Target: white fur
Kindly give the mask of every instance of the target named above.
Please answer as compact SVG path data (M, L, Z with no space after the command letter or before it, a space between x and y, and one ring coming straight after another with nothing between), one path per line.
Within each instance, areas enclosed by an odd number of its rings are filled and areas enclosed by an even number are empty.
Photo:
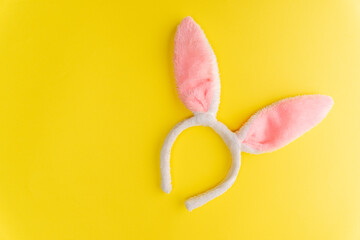
M232 162L231 167L225 179L216 187L204 193L189 199L185 202L186 208L190 211L203 205L209 201L219 196L228 190L232 186L235 181L239 171L241 163L241 149L240 144L235 133L231 131L222 123L216 120L215 116L213 114L201 113L197 113L196 115L177 124L171 131L166 138L160 154L161 182L161 187L165 193L170 193L172 188L171 184L170 163L170 155L172 146L179 134L184 130L190 127L197 126L204 126L211 127L214 131L220 135L232 154Z

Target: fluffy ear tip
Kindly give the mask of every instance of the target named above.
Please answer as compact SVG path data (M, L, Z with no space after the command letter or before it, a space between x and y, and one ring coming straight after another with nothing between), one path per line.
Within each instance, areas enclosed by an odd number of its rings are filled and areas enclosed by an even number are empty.
M328 112L330 111L334 104L334 101L332 97L327 95L318 95L319 98L323 101L324 107L327 111Z
M334 101L332 97L327 95L323 95L328 98L329 104L331 107L334 105Z
M195 32L197 32L200 28L200 26L194 21L192 17L188 16L184 18L183 18L179 25L178 24L177 30L175 36L175 42L176 42L184 37L184 36L191 35Z
M181 22L182 23L195 23L194 19L190 16L188 16L184 18L183 19Z
M192 21L193 21L193 18L190 16L185 17L183 20Z
M182 20L179 25L179 29L185 29L183 28L187 29L186 28L190 29L198 27L199 28L198 24L197 24L191 16L188 16L183 19Z

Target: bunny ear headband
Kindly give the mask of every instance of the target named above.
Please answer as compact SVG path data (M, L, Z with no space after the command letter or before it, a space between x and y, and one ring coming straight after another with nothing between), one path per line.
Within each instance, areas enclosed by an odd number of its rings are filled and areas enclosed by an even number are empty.
M220 100L220 82L216 57L204 33L191 17L186 17L179 25L175 36L174 57L174 64L177 89L180 98L187 108L193 112L194 116L183 121L176 125L167 136L163 145L160 156L161 178L161 185L163 192L171 193L170 156L171 148L178 135L184 130L193 126L205 126L210 127L219 134L230 150L232 157L231 167L226 177L218 186L199 195L192 197L185 202L186 208L190 211L201 206L224 193L232 186L236 179L241 165L241 151L256 154L269 152L279 149L299 137L319 123L325 117L332 107L333 101L331 97L323 95L305 95L284 99L264 108L256 113L237 131L233 132L220 122L216 118Z

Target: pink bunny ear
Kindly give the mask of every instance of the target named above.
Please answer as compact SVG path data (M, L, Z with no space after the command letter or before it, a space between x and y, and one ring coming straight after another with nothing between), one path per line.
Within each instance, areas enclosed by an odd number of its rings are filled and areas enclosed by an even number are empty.
M333 101L331 97L322 95L305 95L296 97L285 99L275 103L254 114L244 126L236 133L242 145L242 150L251 153L262 153L274 151L286 145L300 136L318 124L325 117L332 107Z
M186 17L179 25L175 36L174 57L174 65L177 90L180 98L187 108L193 112L208 112L214 114L217 112L219 103L220 91L220 83L216 58L212 49L204 33L198 24L190 17Z

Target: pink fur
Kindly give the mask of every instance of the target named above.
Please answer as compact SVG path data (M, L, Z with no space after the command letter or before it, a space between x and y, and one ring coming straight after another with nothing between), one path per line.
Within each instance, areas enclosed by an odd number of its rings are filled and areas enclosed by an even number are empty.
M290 98L277 102L255 114L237 133L240 140L248 152L257 153L261 153L273 151L286 145L300 136L318 124L327 114L330 110L333 104L333 101L331 97L322 95L305 95L297 97Z
M218 70L216 60L216 58L206 37L199 25L195 23L191 17L186 17L179 25L175 36L174 57L174 65L177 88L178 93L181 100L190 111L197 112L206 112L208 111L213 100L216 83L215 82L218 78Z

